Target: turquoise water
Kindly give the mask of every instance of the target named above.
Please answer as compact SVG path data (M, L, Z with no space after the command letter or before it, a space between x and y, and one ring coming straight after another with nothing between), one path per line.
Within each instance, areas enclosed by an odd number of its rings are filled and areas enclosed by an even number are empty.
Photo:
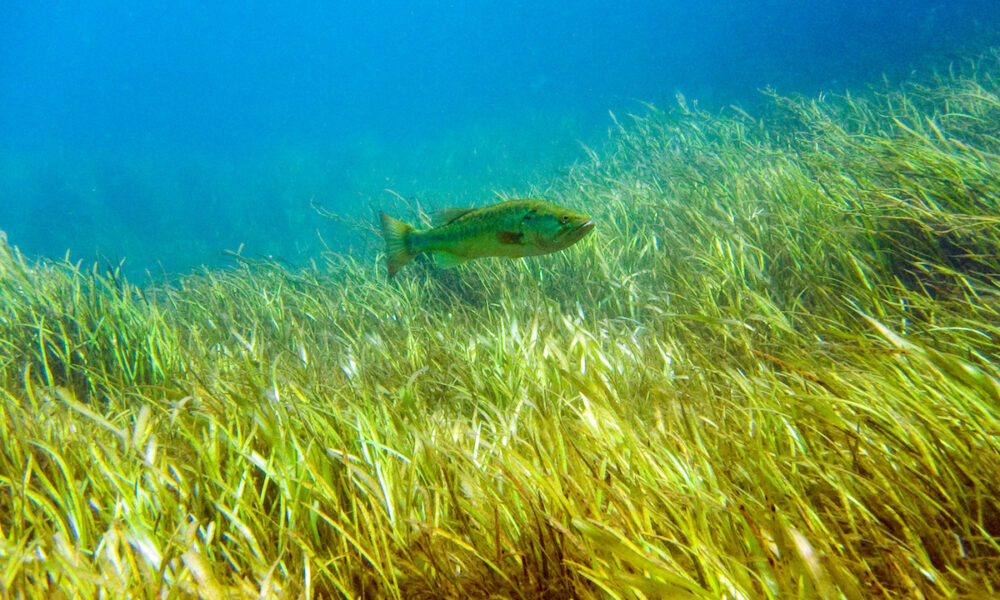
M642 100L667 105L678 92L708 109L737 104L752 112L764 87L788 94L842 90L886 77L896 80L996 43L1000 4L992 0L891 2L741 2L729 0L702 7L667 1L595 2L350 3L217 3L123 4L110 2L12 2L0 11L0 229L27 254L125 263L130 274L184 271L202 264L226 264L225 249L301 263L326 248L367 252L371 238L317 215L310 203L363 220L396 202L396 195L430 206L486 203L494 191L522 193L557 177L575 161L587 160L586 147L598 149L614 114L643 111Z

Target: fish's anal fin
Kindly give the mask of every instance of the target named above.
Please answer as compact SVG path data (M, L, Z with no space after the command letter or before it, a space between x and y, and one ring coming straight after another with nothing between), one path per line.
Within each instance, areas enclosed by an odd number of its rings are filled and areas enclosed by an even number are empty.
M432 220L432 226L438 227L452 223L463 216L475 210L472 208L452 208L440 210L435 214Z
M446 269L455 267L464 263L469 259L447 252L440 251L435 253L434 260L435 258L435 263L438 267Z
M520 232L506 231L499 231L496 235L498 242L507 245L520 245L522 242L524 234Z

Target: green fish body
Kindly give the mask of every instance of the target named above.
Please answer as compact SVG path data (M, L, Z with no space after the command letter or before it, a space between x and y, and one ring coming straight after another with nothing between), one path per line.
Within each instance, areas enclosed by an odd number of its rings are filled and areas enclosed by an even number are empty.
M547 254L561 250L579 241L594 228L594 221L588 216L536 199L520 199L505 201L488 207L473 209L449 209L439 214L434 227L424 230L419 230L384 213L380 213L382 232L386 243L388 272L391 277L417 255L424 252L437 252L438 263L444 266L451 266L476 258L493 256L514 258Z

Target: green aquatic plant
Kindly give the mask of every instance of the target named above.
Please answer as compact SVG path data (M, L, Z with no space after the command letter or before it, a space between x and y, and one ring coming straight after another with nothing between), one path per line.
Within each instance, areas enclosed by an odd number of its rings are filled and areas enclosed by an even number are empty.
M595 234L546 259L478 261L448 272L416 267L388 281L378 261L331 254L302 270L242 257L231 269L205 269L162 284L137 288L114 271L55 261L29 262L6 244L0 250L0 590L9 597L690 598L970 598L996 595L1000 581L1000 311L997 191L1000 187L998 59L993 56L923 83L841 97L774 98L765 116L656 108L615 127L605 150L532 194L586 210L598 224Z

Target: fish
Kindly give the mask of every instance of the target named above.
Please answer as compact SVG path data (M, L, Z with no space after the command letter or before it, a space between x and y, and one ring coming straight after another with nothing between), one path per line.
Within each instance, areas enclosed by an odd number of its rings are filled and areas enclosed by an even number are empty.
M382 233L386 244L387 268L390 278L422 252L435 252L436 263L443 267L452 267L473 259L485 257L503 257L516 258L549 254L562 250L578 242L595 228L595 221L590 217L543 200L527 198L509 200L485 207L447 209L438 214L431 228L420 230L383 212L379 212Z

